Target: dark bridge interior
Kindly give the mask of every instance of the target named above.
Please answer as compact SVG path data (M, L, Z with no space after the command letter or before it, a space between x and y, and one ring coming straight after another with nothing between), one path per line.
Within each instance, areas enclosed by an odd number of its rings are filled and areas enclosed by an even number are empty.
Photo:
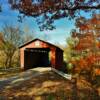
M50 66L49 53L50 49L48 48L27 48L26 50L25 48L24 55L24 63L25 69L35 68L36 67L45 67Z

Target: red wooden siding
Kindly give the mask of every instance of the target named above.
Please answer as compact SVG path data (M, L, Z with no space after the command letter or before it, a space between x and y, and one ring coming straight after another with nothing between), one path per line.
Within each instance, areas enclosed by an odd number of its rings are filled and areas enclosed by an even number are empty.
M50 59L51 66L57 69L61 69L58 67L62 67L63 65L63 50L60 49L60 48L53 45L44 41L37 39L36 39L31 42L24 45L20 47L20 61L21 69L24 69L25 65L24 67L24 50L27 48L50 48L50 53L49 51ZM35 46L36 42L38 42L37 45L36 44ZM39 42L39 46L38 44Z

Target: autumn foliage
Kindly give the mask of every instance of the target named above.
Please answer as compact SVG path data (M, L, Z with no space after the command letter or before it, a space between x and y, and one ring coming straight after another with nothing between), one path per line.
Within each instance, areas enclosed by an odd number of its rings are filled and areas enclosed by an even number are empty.
M36 21L39 26L40 30L45 30L43 29L48 30L48 29L51 30L55 28L55 27L56 26L52 25L56 19L57 20L58 20L62 18L66 18L66 17L70 19L75 17L80 14L80 11L89 12L95 13L94 12L95 10L100 9L100 1L98 0L8 0L10 5L11 5L11 8L15 10L18 10L23 16L21 16L21 15L19 16L20 20L19 20L21 23L24 15L24 17L26 16L30 16L36 18ZM95 6L94 4L95 2Z
M97 66L100 66L100 14L96 14L98 15L92 15L94 16L90 19L86 19L82 17L81 17L77 19L76 20L76 26L79 30L77 33L76 31L72 33L72 37L74 38L78 38L79 40L79 41L75 47L73 48L76 53L75 55L78 56L76 55L80 55L80 59L77 60L77 59L73 62L72 62L75 67L75 71L79 73L84 70L86 71L90 71L92 74L92 72L96 75L100 75L100 68Z

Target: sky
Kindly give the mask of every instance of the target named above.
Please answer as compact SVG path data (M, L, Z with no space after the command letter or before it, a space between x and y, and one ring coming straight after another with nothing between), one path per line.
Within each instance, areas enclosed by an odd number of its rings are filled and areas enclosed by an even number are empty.
M68 20L67 18L61 19L57 21L55 21L56 29L55 29L52 31L42 31L42 32L40 31L36 22L34 18L30 17L25 18L23 21L23 23L18 22L18 18L17 16L19 15L18 11L14 11L13 9L13 12L10 8L10 5L8 5L7 0L0 0L3 7L3 9L1 13L0 14L0 29L1 31L2 27L5 23L8 24L15 26L15 25L21 27L22 31L23 30L26 28L28 33L33 35L36 38L44 39L45 41L45 39L50 42L54 44L66 45L66 38L70 37L70 31L75 28L74 22L75 23L74 19L72 20Z

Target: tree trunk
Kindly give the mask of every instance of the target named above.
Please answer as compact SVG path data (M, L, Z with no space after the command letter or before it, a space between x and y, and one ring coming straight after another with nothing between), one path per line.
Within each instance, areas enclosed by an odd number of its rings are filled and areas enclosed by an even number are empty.
M10 55L8 65L8 67L12 67L12 59L13 55Z
M4 66L5 64L5 68L6 70L8 66L8 62L9 58L7 57L4 59L6 59L5 62Z

